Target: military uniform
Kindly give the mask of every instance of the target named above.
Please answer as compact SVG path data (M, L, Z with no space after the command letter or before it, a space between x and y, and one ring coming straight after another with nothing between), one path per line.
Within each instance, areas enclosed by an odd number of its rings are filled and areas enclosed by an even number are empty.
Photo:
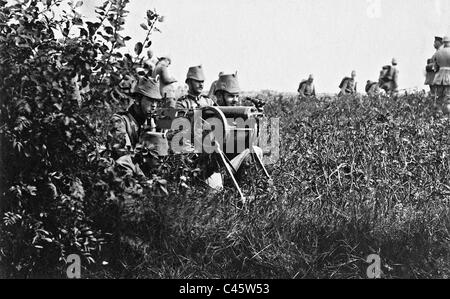
M383 69L380 74L379 85L381 89L385 90L386 93L391 94L396 94L398 90L398 82L399 72L397 68L396 69L397 62L395 58L392 61L392 65L390 65L383 67Z
M175 105L177 109L195 109L203 107L214 106L215 102L207 96L199 94L198 96L194 95L189 90L187 95L183 96L177 100ZM201 64L200 66L189 67L186 79L186 83L188 83L188 80L192 80L200 82L204 82L205 78Z
M430 87L430 95L435 97L436 93L436 87L433 82L437 71L438 71L436 64L436 58L435 56L438 50L439 51L442 47L442 46L437 49L435 54L431 58L427 60L426 71L426 76L425 85L429 85ZM435 40L441 42L442 44L442 38L438 37L435 37Z
M215 102L211 99L208 97L204 95L195 96L190 94L188 94L184 96L177 100L176 104L176 108L179 109L195 109L203 107L214 106L215 106Z
M137 112L140 108L138 103L134 103L127 111L117 113L112 116L110 123L110 127L107 139L108 147L117 163L120 166L127 172L131 174L144 175L139 165L133 161L133 154L138 144L144 144L147 146L152 146L158 150L161 148L161 144L157 144L152 138L156 135L158 130L153 117L147 118L140 116ZM161 100L162 98L159 92L159 85L157 81L144 77L139 80L138 85L133 89L133 94L141 94L153 100ZM163 144L162 148L166 147Z
M340 87L341 89L339 96L347 95L351 95L356 93L357 91L357 83L355 79L347 77L348 78L344 78Z
M379 85L377 82L374 82L369 80L366 85L365 92L366 90L367 95L371 96L379 94L380 90Z
M139 140L140 132L143 125L143 121L139 122L134 112L134 106L132 106L125 112L114 114L111 119L107 142L113 157L116 160L117 164L121 166L128 172L141 175L142 171L139 166L132 161L132 154Z
M450 38L445 36L443 40L445 46L438 51L435 55L436 64L439 69L435 76L433 83L436 87L438 99L443 105L444 113L450 113Z
M300 83L298 91L300 97L312 97L316 96L315 86L314 86L313 82L312 82L308 80L305 80Z

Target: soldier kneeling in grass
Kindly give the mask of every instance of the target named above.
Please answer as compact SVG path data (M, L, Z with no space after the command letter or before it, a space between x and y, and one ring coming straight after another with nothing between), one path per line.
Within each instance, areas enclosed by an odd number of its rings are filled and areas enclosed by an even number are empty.
M159 83L154 79L145 77L141 77L138 83L132 92L132 96L134 103L125 111L114 114L111 119L111 127L108 134L107 142L113 158L116 159L116 163L127 173L140 176L144 176L144 172L134 158L135 150L139 147L149 147L157 153L166 151L168 146L167 141L163 139L164 134L157 132L158 130L156 126L154 117L159 105L162 100ZM162 138L154 138L159 136Z

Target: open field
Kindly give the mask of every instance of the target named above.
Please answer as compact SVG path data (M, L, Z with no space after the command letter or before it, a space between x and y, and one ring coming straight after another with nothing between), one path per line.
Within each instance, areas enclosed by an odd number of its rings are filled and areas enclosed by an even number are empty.
M238 208L230 192L206 196L199 190L192 190L183 195L172 195L158 203L157 209L153 204L142 203L141 220L131 220L126 225L127 238L122 238L120 262L117 267L91 272L92 277L175 278L366 278L367 255L380 254L384 278L448 278L450 274L450 129L450 121L436 113L427 99L420 95L412 95L395 100L384 98L350 98L330 103L311 101L299 102L294 99L274 96L266 99L269 103L266 110L270 116L281 118L281 160L270 169L275 182L274 187L267 192L256 190L256 199L244 208Z

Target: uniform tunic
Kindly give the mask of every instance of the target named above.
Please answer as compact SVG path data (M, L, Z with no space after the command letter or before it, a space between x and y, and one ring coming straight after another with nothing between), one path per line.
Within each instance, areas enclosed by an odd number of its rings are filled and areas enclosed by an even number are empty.
M433 85L434 79L437 71L436 68L436 54L442 47L435 51L437 52L431 57L433 58L428 59L426 69L426 76L425 85Z
M299 89L298 91L300 96L303 97L307 97L316 96L315 87L313 83L308 81L302 81L304 82L300 83Z
M144 175L138 164L134 163L131 158L132 154L135 149L137 144L142 142L142 136L143 132L156 132L156 125L154 119L144 120L139 118L134 111L134 106L132 106L125 112L114 114L111 119L107 140L108 146L112 153L113 158L117 160L115 162L131 174Z
M186 95L177 100L176 104L176 108L181 109L194 109L203 107L214 106L216 105L213 100L212 101L209 97L202 95L196 96L189 94Z
M354 79L350 78L347 78L344 82L344 84L341 90L340 95L349 95L353 94L357 92L357 83Z
M368 82L365 89L367 94L370 96L378 94L380 90L379 85L377 82Z
M436 74L433 83L434 85L443 86L450 86L450 47L440 49L435 55L435 58L436 64L439 68L439 70Z
M439 70L436 75L434 79L433 83L436 87L436 92L439 99L443 105L443 111L448 114L450 111L450 47L446 47L441 49L435 54L436 64L439 68Z

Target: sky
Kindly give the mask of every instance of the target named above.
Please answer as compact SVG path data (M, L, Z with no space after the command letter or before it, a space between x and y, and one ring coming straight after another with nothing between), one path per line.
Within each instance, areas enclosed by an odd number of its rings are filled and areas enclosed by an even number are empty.
M125 34L133 38L128 44L132 52L135 42L143 40L145 33L138 24L145 22L146 9L155 9L166 18L160 25L161 33L153 33L153 50L157 56L168 55L172 57L171 73L183 84L188 67L201 64L206 72L206 89L217 77L220 71L231 73L237 71L242 89L248 91L265 89L288 92L296 92L299 82L314 73L316 89L319 93L336 93L341 79L355 69L361 92L367 80L377 80L381 67L389 63L394 56L398 61L400 89L424 88L424 70L426 62L434 53L433 43L435 35L450 34L450 0L131 0L127 8L130 12L127 19ZM102 2L98 0L85 0L80 12L87 17L92 16L94 6Z

